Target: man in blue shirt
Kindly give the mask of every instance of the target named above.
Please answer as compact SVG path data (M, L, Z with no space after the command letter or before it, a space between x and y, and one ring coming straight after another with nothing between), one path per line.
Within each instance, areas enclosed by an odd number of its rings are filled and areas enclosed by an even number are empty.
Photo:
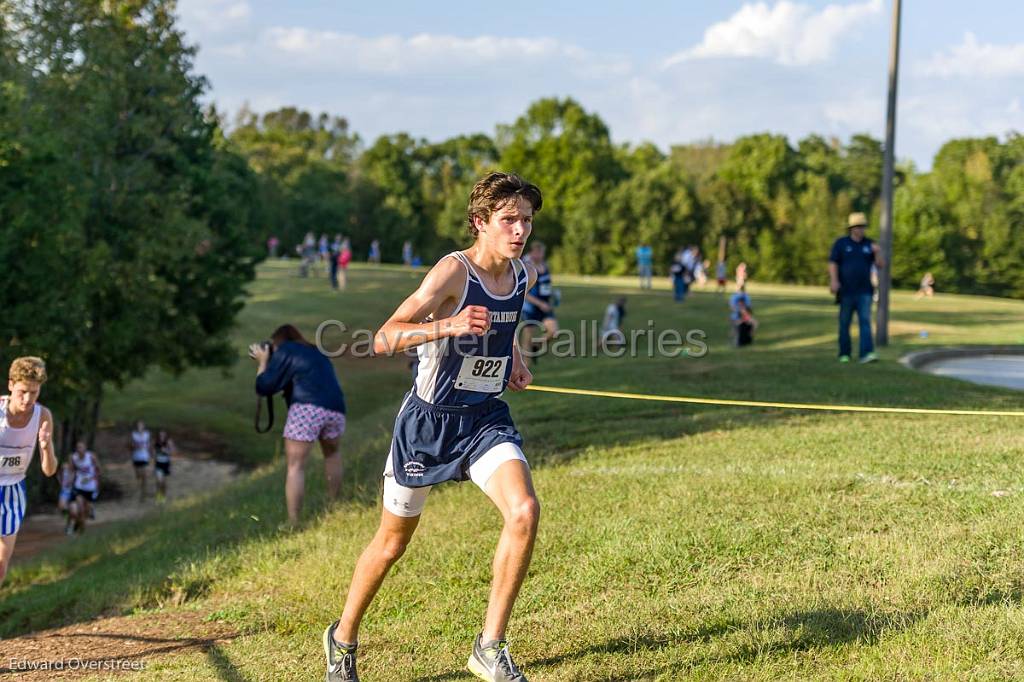
M836 295L840 306L839 319L839 361L846 364L851 358L851 340L849 328L855 310L859 325L859 352L861 364L878 360L873 345L871 322L872 297L874 290L871 278L871 270L873 265L880 269L885 267L878 245L864 236L868 221L863 213L851 213L848 220L848 236L837 239L833 245L829 259L830 291Z

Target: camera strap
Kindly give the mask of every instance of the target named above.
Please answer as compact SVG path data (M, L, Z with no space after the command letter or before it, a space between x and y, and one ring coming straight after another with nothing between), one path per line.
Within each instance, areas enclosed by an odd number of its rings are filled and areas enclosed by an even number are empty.
M274 413L273 396L265 396L267 408L267 422L265 427L261 429L260 422L264 396L257 396L257 402L254 422L255 430L259 433L266 433L273 427L274 419Z

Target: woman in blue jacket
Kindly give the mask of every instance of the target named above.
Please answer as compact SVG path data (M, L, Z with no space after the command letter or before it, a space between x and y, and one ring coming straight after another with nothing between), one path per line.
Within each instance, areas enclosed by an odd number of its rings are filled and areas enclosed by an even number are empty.
M346 411L344 396L330 360L304 338L294 326L287 324L279 327L271 336L272 350L261 343L250 346L250 355L258 364L256 392L266 397L282 391L289 410L283 432L287 464L286 499L289 520L294 526L298 521L304 494L304 465L315 441L319 441L324 460L328 497L330 501L336 500L340 490L342 471L339 440L345 429Z

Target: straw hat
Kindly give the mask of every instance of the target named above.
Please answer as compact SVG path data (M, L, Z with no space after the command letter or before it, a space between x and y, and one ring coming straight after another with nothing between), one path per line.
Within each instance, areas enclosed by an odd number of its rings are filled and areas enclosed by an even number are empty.
M847 230L857 227L867 227L868 223L865 214L861 212L856 212L849 214Z

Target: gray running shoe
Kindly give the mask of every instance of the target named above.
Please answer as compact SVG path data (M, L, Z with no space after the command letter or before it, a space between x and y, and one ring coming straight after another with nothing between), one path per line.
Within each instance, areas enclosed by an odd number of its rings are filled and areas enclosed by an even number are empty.
M502 640L490 642L485 646L481 639L482 635L478 634L474 641L473 651L468 661L468 669L480 679L486 682L527 682L527 679L512 660L506 641Z
M333 636L340 621L335 621L325 629L323 636L323 643L327 666L326 682L359 682L356 666L356 648L346 649L336 643Z

